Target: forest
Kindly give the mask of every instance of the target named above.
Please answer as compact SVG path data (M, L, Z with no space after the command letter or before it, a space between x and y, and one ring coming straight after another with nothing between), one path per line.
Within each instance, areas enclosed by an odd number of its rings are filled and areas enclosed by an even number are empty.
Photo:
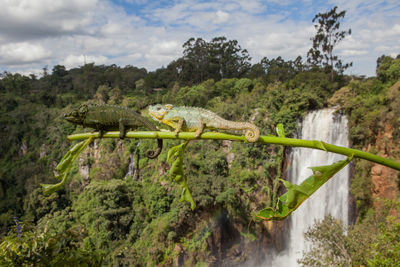
M347 115L349 122L349 138L351 147L400 161L400 55L395 58L383 55L377 59L376 77L351 76L343 73L351 64L345 64L333 54L333 46L322 46L323 38L316 36L306 59L264 58L254 65L248 52L237 41L218 36L207 42L201 38L191 38L183 44L183 56L154 71L128 66L86 64L69 70L57 64L50 70L44 67L42 76L3 72L0 80L0 266L237 266L249 260L260 263L264 260L261 252L272 246L281 246L279 233L285 223L278 222L266 223L255 219L255 212L274 203L284 190L279 178L284 178L285 164L290 148L280 146L210 140L198 140L189 143L184 161L187 180L197 207L193 211L188 203L178 201L182 190L169 180L168 149L181 143L177 140L164 140L163 153L156 159L148 159L143 152L155 148L155 140L121 139L98 139L83 151L72 167L64 188L46 197L40 184L55 184L54 169L72 144L65 140L68 135L92 130L66 122L64 115L84 104L109 104L127 107L146 116L147 106L158 103L202 107L212 111L229 120L254 122L264 135L275 134L275 127L280 123L284 125L286 137L295 137L299 121L310 111L335 105L338 113ZM315 246L313 250L303 255L300 263L305 266L318 266L322 262L332 266L394 266L400 259L400 224L399 220L400 172L389 171L390 191L385 199L376 197L376 185L371 178L372 162L356 159L353 163L350 189L354 212L353 224L347 228L331 217L326 217L306 233ZM127 172L134 157L136 162L132 172ZM351 31L342 31L342 38Z

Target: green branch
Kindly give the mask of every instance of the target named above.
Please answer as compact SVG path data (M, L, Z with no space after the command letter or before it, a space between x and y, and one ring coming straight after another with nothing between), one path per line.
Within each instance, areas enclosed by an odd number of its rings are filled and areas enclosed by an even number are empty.
M350 148L338 146L315 140L305 140L290 138L270 136L260 136L258 143L267 144L274 144L295 147L301 147L317 149L362 159L368 160L400 171L400 163L389 159L378 156L373 154ZM177 136L172 132L162 131L158 132L150 131L131 131L126 133L126 138L149 139L180 139L187 140L202 139L223 140L227 140L247 142L244 136L234 135L216 132L208 132L204 133L199 137L195 139L195 133L191 132L180 132ZM96 132L92 133L83 133L71 135L66 138L71 141L86 139L91 137L94 138L99 138L99 133ZM119 138L119 131L105 132L102 138Z

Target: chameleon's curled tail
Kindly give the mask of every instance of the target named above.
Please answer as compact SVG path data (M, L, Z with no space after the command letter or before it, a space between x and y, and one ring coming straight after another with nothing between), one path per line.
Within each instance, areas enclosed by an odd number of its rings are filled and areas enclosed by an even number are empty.
M217 129L232 130L245 130L245 137L248 142L255 142L259 139L260 135L260 131L258 127L252 123L246 122L237 122L225 120L221 120L217 122L219 123L217 124L211 125L212 127Z
M255 142L259 139L260 135L260 131L258 127L251 123L245 123L246 125L246 130L245 137L248 142Z
M154 159L158 157L162 150L163 146L163 140L161 139L157 139L158 143L158 147L153 151L154 150L147 150L146 152L146 156L150 159ZM143 125L144 126L148 129L152 131L158 131L158 130L152 123L145 119L141 117L139 117Z
M153 151L154 150L147 150L146 152L146 156L151 159L153 159L157 157L158 157L162 150L163 144L163 143L162 139L157 139L158 143L158 145L157 149Z

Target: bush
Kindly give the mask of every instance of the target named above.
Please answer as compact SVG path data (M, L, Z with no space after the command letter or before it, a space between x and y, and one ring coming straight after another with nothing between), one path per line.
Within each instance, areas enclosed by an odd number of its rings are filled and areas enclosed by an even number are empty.
M102 254L97 251L82 247L80 245L86 234L84 228L72 228L58 234L51 234L47 232L36 232L30 223L21 223L16 219L16 226L2 241L0 245L0 265L3 266L102 266Z

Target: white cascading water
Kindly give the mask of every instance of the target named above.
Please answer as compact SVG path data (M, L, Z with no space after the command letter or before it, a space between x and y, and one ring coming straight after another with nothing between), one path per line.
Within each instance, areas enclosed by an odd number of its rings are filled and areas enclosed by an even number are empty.
M134 151L130 154L129 161L128 170L124 178L125 181L128 177L132 177L133 180L138 180L139 172L138 168L137 170L137 165L138 163L135 155L137 155L137 152L141 143L141 141L140 140L136 146L135 151Z
M349 169L347 165L345 168L340 171L318 190L295 211L291 215L289 219L289 238L287 245L287 249L276 255L265 266L284 267L291 267L298 266L297 260L301 258L305 249L306 251L308 247L303 234L318 220L323 219L326 215L330 214L334 217L343 221L346 226L348 224L349 204ZM348 147L348 136L347 117L339 115L334 115L334 109L324 109L309 113L304 119L302 123L300 138L306 140L318 140L337 145ZM291 157L291 166L289 170L289 179L292 183L299 184L312 174L312 170L307 167L315 166L328 165L346 158L345 156L313 149L301 148L294 148Z

